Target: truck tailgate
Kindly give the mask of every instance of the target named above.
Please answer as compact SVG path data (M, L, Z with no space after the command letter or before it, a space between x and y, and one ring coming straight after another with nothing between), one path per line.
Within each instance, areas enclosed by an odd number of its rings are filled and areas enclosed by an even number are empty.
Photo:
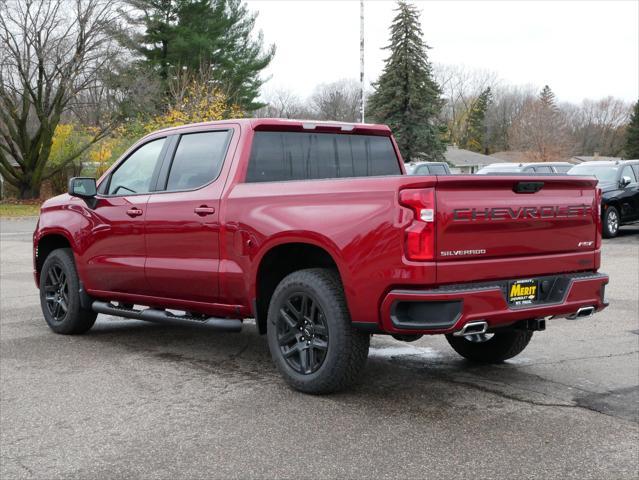
M560 176L513 176L499 177L459 176L455 177L438 177L436 192L437 223L436 228L436 256L439 282L460 282L474 265L478 269L473 271L473 278L498 278L502 276L511 276L521 269L520 277L551 270L557 273L594 268L598 221L598 196L595 180L589 178ZM552 265L542 266L548 260L552 260ZM537 262L537 268L530 268Z

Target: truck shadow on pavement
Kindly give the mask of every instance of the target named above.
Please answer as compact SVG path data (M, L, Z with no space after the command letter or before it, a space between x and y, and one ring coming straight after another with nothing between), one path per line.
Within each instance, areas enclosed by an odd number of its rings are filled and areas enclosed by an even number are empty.
M461 359L452 352L395 341L389 338L375 336L372 342L367 365L359 383L346 392L330 395L331 400L344 404L373 403L380 411L404 409L426 415L453 415L459 408L476 409L480 408L501 409L507 403L522 403L530 406L588 410L639 424L639 415L635 407L639 402L639 386L600 393L561 383L524 370L525 365L516 359L499 365L476 365ZM137 368L145 369L145 362L160 362L175 373L177 382L182 378L185 370L203 381L212 383L288 390L272 362L265 337L258 334L254 323L246 323L241 333L226 333L212 330L207 327L160 325L101 316L93 329L82 339L109 345L141 358L136 361ZM312 401L313 397L289 390L290 395L299 395ZM490 397L488 401L478 401L478 395ZM390 392L394 402L387 402Z

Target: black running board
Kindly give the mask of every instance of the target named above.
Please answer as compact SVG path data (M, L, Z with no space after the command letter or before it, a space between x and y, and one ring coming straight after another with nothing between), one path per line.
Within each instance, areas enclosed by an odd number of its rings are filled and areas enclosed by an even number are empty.
M212 317L197 317L185 315L177 315L164 310L149 308L141 310L114 305L109 302L99 301L95 300L92 304L93 311L104 314L145 321L161 323L198 325L204 325L213 329L231 332L237 332L241 331L242 323L241 319L227 319Z

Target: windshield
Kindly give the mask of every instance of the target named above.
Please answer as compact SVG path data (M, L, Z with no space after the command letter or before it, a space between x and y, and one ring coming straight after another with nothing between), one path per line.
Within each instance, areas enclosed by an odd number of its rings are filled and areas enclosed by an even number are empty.
M488 174L498 172L519 172L522 168L518 165L503 165L499 166L492 166L484 167L477 171L476 174Z
M614 166L598 165L600 166L590 165L578 165L569 170L568 175L575 175L594 176L601 182L605 182L610 183L615 181L617 176L618 167Z

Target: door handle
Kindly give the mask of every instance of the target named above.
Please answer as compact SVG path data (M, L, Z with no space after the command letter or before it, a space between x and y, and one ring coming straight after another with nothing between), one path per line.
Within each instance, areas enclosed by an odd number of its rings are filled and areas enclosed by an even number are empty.
M129 209L125 212L131 217L134 217L139 216L143 214L143 211L140 209L136 207L134 207Z
M196 214L201 216L210 215L215 213L215 208L213 207L209 207L205 205L201 205L203 206L197 207L193 210Z

